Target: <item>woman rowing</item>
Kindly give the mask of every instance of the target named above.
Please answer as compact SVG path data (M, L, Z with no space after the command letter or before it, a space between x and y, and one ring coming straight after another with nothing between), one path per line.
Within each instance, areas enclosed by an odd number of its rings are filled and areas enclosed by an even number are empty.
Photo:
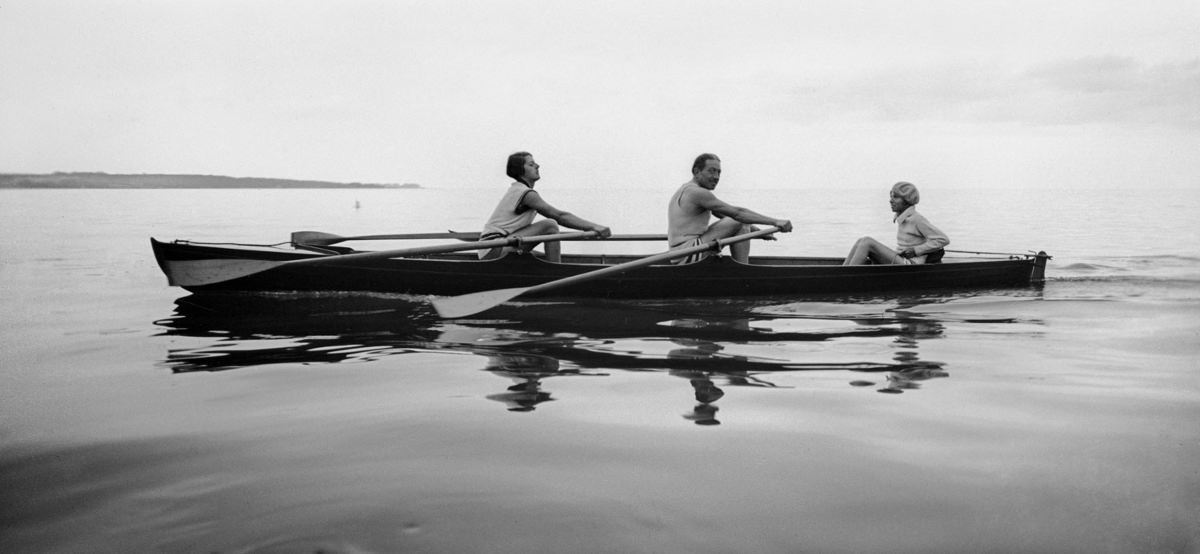
M534 188L536 182L540 179L539 166L529 152L515 152L508 157L506 174L515 180L509 187L485 225L480 237L480 241L508 237L517 237L554 234L559 232L559 225L583 231L593 231L603 238L611 236L611 230L606 226L590 222L572 214L558 209L546 202ZM486 259L500 257L509 252L527 253L535 245L524 245L519 248L503 247L480 251L480 259ZM557 262L561 260L561 247L559 241L546 242L544 248L547 259ZM534 223L534 217L539 214L545 218Z
M890 191L890 203L892 211L896 214L894 220L898 225L897 236L898 250L893 250L872 237L863 237L857 240L844 261L843 265L862 265L869 261L876 264L923 264L928 262L931 254L938 253L938 258L949 241L947 235L934 226L922 215L916 212L915 207L919 202L919 193L915 185L903 181L895 184Z

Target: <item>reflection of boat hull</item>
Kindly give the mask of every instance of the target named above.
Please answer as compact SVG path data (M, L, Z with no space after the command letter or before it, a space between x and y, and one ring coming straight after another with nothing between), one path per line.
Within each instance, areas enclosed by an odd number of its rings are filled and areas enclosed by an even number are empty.
M485 371L519 380L588 374L587 370L664 371L729 376L785 371L909 372L942 365L917 359L915 341L939 338L942 332L940 324L876 304L863 307L877 313L838 317L808 316L746 318L757 302L750 300L710 304L717 312L693 313L680 320L681 311L695 308L691 300L640 301L579 299L566 306L554 302L531 303L505 315L503 307L496 319L444 322L417 303L402 299L383 301L376 295L305 293L264 294L208 293L177 298L174 315L154 322L164 335L201 338L170 350L164 364L174 372L219 371L272 364L337 364L432 352L465 352L486 358ZM884 356L820 354L820 343L846 339L885 343ZM899 352L914 354L902 359Z
M553 263L536 256L511 256L480 262L473 253L433 255L398 258L349 259L344 262L290 264L286 261L339 256L292 249L151 241L157 261L171 283L193 291L220 290L261 291L369 291L417 294L454 295L493 289L527 287L632 260L637 256L564 255L564 263ZM945 263L913 266L887 265L841 266L839 258L755 257L750 264L737 263L727 257L715 257L690 265L656 265L555 290L554 296L654 298L750 295L801 295L831 293L883 293L902 290L995 288L1027 286L1043 281L1047 256L1043 253L1024 257L947 259ZM256 266L264 269L241 277L197 285L189 284L183 273L206 264L214 266Z

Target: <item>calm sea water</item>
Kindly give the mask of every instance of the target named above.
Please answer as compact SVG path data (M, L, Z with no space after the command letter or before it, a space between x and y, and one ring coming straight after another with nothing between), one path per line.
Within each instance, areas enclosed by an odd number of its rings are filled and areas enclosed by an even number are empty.
M951 236L954 250L1015 252L1044 250L1054 255L1044 287L918 295L665 302L521 302L470 320L440 321L420 298L374 295L197 296L167 286L150 253L148 238L283 243L294 230L320 230L345 235L476 229L505 183L490 188L405 190L114 190L0 190L0 552L1200 552L1200 229L1197 191L923 190L922 211ZM796 232L753 245L757 252L841 256L858 235L893 236L886 190L741 190L729 179L718 192L733 202L793 219ZM550 202L624 233L662 233L667 190L586 190L540 185ZM661 244L569 245L652 254Z

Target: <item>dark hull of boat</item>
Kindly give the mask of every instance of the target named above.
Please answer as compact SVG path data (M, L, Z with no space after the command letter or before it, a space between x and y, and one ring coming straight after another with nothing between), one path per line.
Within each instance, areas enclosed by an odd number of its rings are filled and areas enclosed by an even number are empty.
M457 295L486 290L532 286L638 258L634 256L563 255L563 263L552 263L534 255L512 256L479 262L473 253L362 260L316 264L287 264L282 262L315 257L313 253L283 249L252 249L235 246L202 245L182 241L166 242L150 239L157 260L171 284L193 291L364 291L429 295ZM722 256L687 265L656 265L555 290L547 295L611 298L660 298L793 295L797 296L837 293L880 293L929 289L981 289L1031 286L1043 281L1048 256L1042 253L1025 257L955 260L929 265L885 265L841 266L839 258L756 257L747 265ZM246 276L201 285L182 283L176 278L181 263L204 261L242 263L247 260L270 262L274 267Z

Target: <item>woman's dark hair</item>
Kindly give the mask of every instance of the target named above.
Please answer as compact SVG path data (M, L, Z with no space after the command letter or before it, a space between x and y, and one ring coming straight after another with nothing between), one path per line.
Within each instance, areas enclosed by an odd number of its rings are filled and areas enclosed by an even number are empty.
M528 152L521 151L512 154L508 157L506 169L507 176L516 180L524 182L524 165L527 158L532 155Z
M692 168L692 173L695 174L703 169L709 160L713 160L720 161L719 157L714 154L708 153L702 153L694 161Z

